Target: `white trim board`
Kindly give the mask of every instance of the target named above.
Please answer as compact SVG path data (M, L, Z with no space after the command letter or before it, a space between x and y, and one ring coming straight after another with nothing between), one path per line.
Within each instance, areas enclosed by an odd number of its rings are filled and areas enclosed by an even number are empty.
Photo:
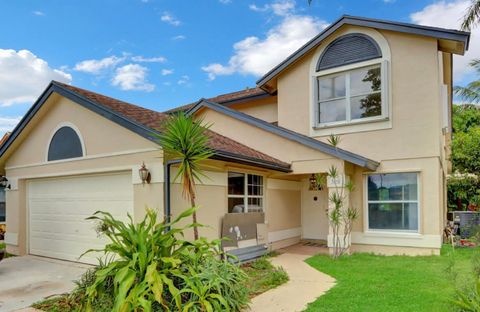
M288 239L301 236L302 231L301 227L297 227L299 228L294 228L283 230L276 231L268 233L268 242L271 243Z
M406 247L436 248L441 248L442 242L442 235L436 235L427 234L423 235L421 234L393 233L388 233L352 232L351 241L352 239L352 244L379 245L391 246Z

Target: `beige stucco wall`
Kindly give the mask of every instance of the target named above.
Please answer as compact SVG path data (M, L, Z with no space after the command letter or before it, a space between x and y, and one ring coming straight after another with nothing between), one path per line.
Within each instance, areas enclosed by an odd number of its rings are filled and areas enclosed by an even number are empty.
M12 190L7 191L7 250L14 254L27 254L27 196L28 192L26 182L33 179L62 176L74 176L101 173L129 172L132 176L134 207L134 219L138 220L143 217L146 206L158 210L161 218L163 218L163 164L162 153L157 144L151 142L83 107L57 95L53 95L45 104L22 134L16 141L14 146L2 160L5 165L6 175L12 185ZM81 158L50 162L46 162L47 147L54 132L62 124L67 124L76 128L79 132L85 148L85 156ZM143 161L152 174L152 184L142 185L138 174L138 170Z
M309 190L309 184L308 179L302 180L302 238L307 239L314 239L327 240L329 229L329 225L327 213L328 207L328 191L326 187L317 191Z
M237 104L231 105L229 107L244 113L271 123L278 122L277 97L273 96L257 100L250 101L246 103Z
M439 248L445 217L445 185L443 177L448 168L448 136L441 135L444 124L441 89L443 84L447 85L449 95L451 91L450 55L438 52L437 41L433 38L405 34L388 31L366 30L358 27L344 26L319 46L280 74L276 79L278 94L278 122L281 126L325 142L330 133L341 134L341 148L379 162L378 173L413 171L420 173L420 228L418 234L410 235L401 233L396 236L380 235L366 235L364 181L367 170L353 166L347 166L329 156L310 149L211 110L204 110L199 113L213 123L214 130L261 151L292 164L293 175L328 171L328 167L335 165L352 178L357 188L350 196L350 202L359 208L361 215L354 227L353 242L358 245L367 244L378 246L390 244L397 247ZM387 97L388 119L379 122L319 130L313 127L313 85L312 69L319 55L326 45L340 35L356 31L369 33L381 39L387 75ZM306 191L302 196L302 211L308 210L313 194ZM302 215L303 221L312 215ZM314 227L304 223L301 227Z
M384 37L388 43L391 55L389 63L391 89L392 127L389 129L375 130L363 132L358 129L353 133L343 133L341 147L347 150L377 161L406 158L426 157L439 156L440 144L439 136L441 132L440 121L440 94L437 41L431 38L410 35L387 31L381 31L380 35ZM350 30L351 32L351 27L345 27L328 40L278 77L278 111L279 125L306 135L311 135L313 110L310 103L313 93L310 72L310 68L316 61L316 57L328 42ZM342 133L344 127L334 127L326 131L323 137L316 137L321 140L332 133Z

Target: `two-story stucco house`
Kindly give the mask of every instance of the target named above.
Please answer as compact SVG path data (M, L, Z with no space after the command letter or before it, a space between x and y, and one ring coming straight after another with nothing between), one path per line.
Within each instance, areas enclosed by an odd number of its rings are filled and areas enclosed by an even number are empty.
M210 226L199 230L201 235L212 238L222 236L222 222L228 217L263 211L264 217L257 231L264 231L260 240L275 248L291 245L303 239L325 240L331 247L331 231L326 213L329 195L344 186L329 183L322 189L311 189L310 179L334 166L341 172L342 181L351 180L356 186L346 200L360 211L351 235L351 250L390 254L439 254L446 213L446 176L449 171L449 144L451 132L452 84L452 55L462 55L468 48L470 33L381 20L343 16L259 80L256 87L207 99L163 113L153 111L68 85L52 82L15 129L0 150L0 173L8 178L10 189L6 190L7 226L6 242L9 253L39 255L76 261L83 251L103 244L86 218L97 210L106 210L123 219L129 212L137 220L143 216L145 205L172 215L189 205L182 199L179 182L170 181L176 165L165 160L155 135L169 114L182 110L199 117L211 126L209 146L215 150L215 156L203 164L207 176L197 188L197 199L201 207L198 213L199 222ZM143 162L150 173L151 182L143 184L137 172ZM342 137L338 149L327 143L330 133ZM94 258L83 258L88 263Z

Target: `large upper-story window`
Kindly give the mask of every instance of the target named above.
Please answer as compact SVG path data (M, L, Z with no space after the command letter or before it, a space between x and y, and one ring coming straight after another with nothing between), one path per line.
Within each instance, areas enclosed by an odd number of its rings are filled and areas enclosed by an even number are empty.
M324 126L348 124L386 118L385 91L385 71L381 51L377 43L370 37L364 34L355 33L345 35L336 39L327 46L318 59L316 70L316 126L320 127Z
M81 157L83 156L83 150L81 141L79 136L76 131L72 128L68 126L63 126L56 131L51 140L48 150L48 161L52 161L66 159Z

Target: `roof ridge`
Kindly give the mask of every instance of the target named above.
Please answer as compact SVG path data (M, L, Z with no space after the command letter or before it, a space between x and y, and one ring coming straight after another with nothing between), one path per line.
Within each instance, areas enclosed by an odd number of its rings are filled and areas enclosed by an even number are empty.
M67 84L54 80L52 80L52 83L66 88L70 90L78 93L78 91L83 92L89 93L92 95L99 96L104 98L113 100L122 104L128 105L136 108L140 108L140 109L149 111L154 113L163 115L168 116L168 115L162 112L151 109L118 99L113 97L109 96L93 91L75 86ZM79 93L79 95L84 96L86 96L81 93Z

